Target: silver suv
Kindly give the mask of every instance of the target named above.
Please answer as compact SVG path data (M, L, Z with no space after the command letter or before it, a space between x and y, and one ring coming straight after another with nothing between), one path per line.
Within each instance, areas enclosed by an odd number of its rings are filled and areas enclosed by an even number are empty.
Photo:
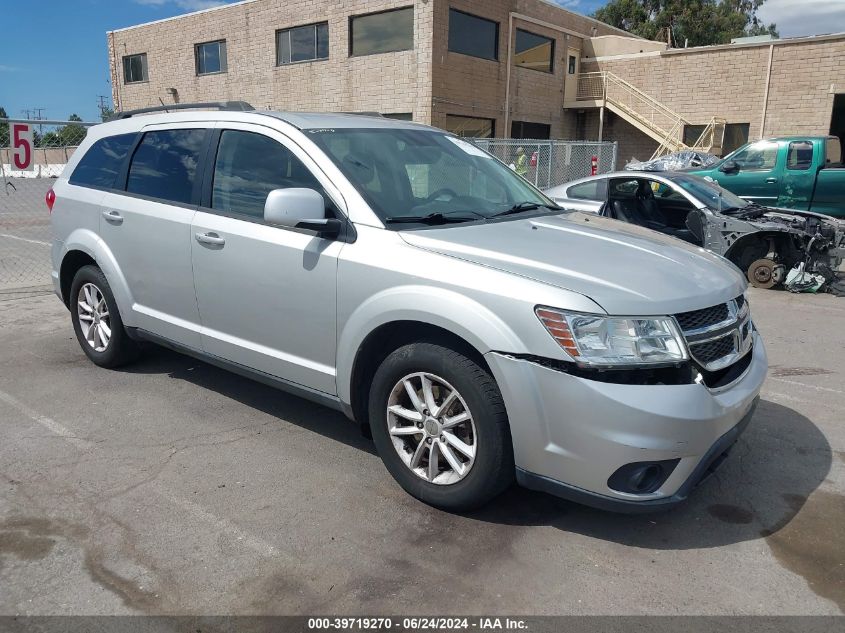
M751 322L744 276L727 260L648 229L561 208L496 159L460 138L420 124L353 115L240 112L225 109L132 115L92 128L48 196L55 236L52 254L55 291L69 308L80 347L97 366L115 367L136 358L142 340L168 346L339 410L369 427L385 466L406 492L430 504L455 510L479 506L516 481L522 485L606 509L636 512L678 504L719 462L751 419L768 366L763 344Z

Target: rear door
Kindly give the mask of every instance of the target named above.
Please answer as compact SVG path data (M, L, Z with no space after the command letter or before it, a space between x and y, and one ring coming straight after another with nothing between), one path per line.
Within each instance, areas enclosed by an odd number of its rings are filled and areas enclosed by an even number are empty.
M215 132L204 180L202 205L195 216L191 232L194 277L202 324L202 345L207 353L323 393L335 394L336 312L337 259L344 242L319 237L312 232L266 224L263 218L264 201L271 190L283 188L311 188L320 191L328 201L341 198L303 150L278 132L264 126L226 122ZM329 213L339 213L329 202Z
M782 178L777 206L803 210L809 209L816 178L817 168L821 161L819 144L809 140L790 141L787 145L785 167Z
M184 124L147 126L138 139L130 160L119 178L121 192L108 191L101 202L100 234L113 254L128 284L132 297L133 322L140 328L184 345L200 350L199 316L193 282L191 255L191 222L195 213L200 191L199 166L210 136L209 123Z

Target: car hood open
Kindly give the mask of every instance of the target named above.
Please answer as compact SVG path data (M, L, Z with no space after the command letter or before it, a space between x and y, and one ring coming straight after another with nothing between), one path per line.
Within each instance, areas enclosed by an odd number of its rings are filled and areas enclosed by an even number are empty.
M738 297L747 287L745 278L736 267L725 259L700 248L650 230L592 214L572 212L558 215L402 232L401 236L408 244L434 252L498 269L585 295L603 307L609 314L634 316L672 314L708 307Z

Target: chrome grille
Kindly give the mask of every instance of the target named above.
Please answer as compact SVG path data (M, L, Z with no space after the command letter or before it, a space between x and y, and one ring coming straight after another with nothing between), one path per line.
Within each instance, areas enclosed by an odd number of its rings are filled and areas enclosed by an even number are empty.
M715 371L730 366L744 356L751 349L752 329L749 311L743 296L731 301L702 309L678 314L675 318L686 339L692 358L707 371Z

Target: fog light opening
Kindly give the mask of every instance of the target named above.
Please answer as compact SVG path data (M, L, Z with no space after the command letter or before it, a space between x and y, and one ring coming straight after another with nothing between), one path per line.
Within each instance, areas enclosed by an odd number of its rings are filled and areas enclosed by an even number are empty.
M608 480L608 486L612 489L622 493L639 495L652 493L659 489L675 469L680 459L649 462L638 462L627 464L618 469Z

